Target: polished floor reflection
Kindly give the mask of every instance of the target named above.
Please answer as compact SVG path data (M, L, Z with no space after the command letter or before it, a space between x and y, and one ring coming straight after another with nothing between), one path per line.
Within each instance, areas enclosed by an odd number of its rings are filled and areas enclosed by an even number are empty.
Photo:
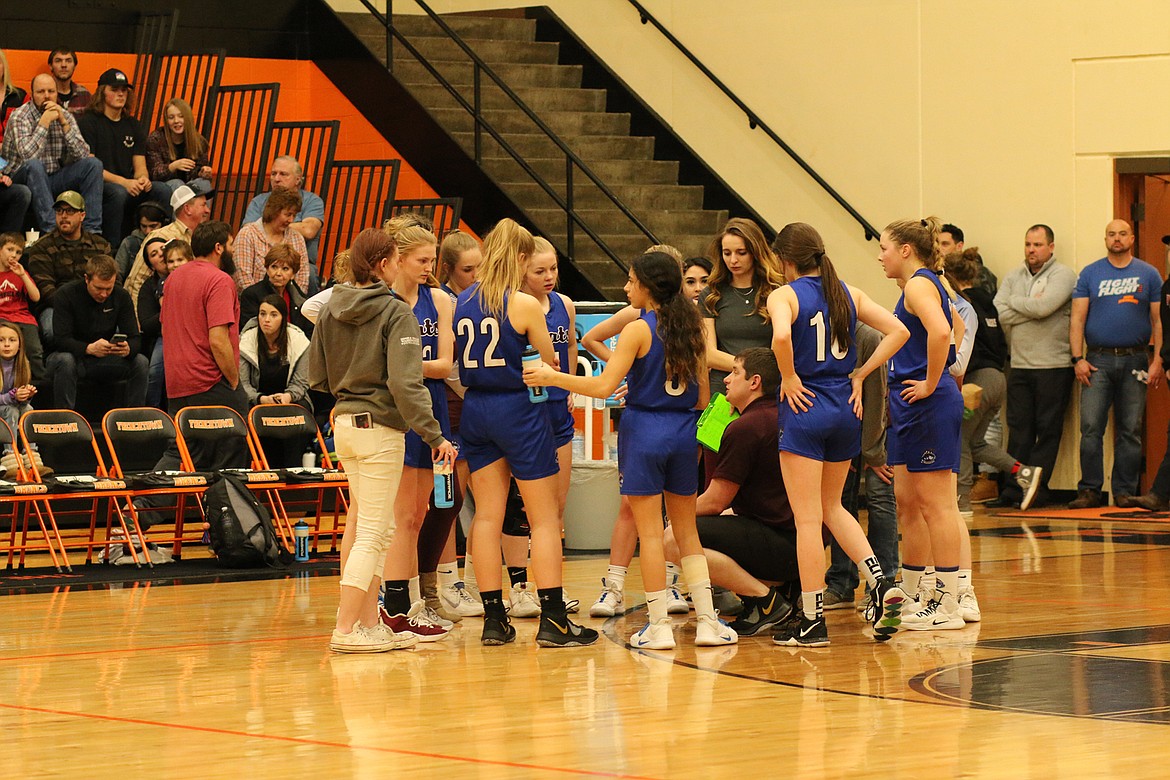
M0 597L0 727L5 735L4 774L9 777L226 777L234 775L379 778L716 777L1164 777L1170 707L1170 526L1138 520L990 518L979 514L975 524L976 583L985 619L960 631L904 633L879 646L851 610L829 613L832 646L812 651L773 647L769 637L746 638L732 648L694 648L693 625L676 624L677 651L634 652L623 641L644 617L640 610L608 621L583 619L605 631L597 646L569 651L535 648L535 620L519 621L519 643L503 648L481 648L477 620L467 618L443 643L373 657L333 656L325 649L338 583L329 577L172 586L128 585ZM589 605L606 563L594 558L567 563L567 589Z

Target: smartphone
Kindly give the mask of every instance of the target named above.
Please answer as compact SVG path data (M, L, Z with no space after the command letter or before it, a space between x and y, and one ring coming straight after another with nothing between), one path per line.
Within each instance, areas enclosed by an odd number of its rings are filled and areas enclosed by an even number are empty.
M119 344L127 342L127 335L119 333L115 333L111 338L111 343L115 344Z
M8 162L5 158L1 157L0 158L0 171L2 171L8 166Z
M362 413L357 413L353 415L354 427L360 429L367 429L372 428L372 413L364 412Z

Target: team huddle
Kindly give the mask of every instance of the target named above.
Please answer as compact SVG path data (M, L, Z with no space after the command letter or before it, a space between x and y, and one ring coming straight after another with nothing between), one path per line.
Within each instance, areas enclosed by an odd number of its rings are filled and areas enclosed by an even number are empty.
M696 523L696 496L700 492L695 420L711 399L711 378L746 375L757 360L715 349L688 269L662 246L633 259L625 289L630 305L598 328L618 338L599 376L576 376L575 311L571 300L556 291L556 254L550 245L507 218L489 232L469 269L459 253L437 265L446 285L434 276L435 249L413 265L397 239L420 227L407 221L358 235L341 265L346 275L321 310L311 344L310 385L335 396L335 447L350 479L353 502L343 545L341 602L330 647L337 652L380 652L440 638L460 617L483 614L482 644L503 645L516 640L517 582L507 600L500 569L515 531L506 528L510 484L516 483L526 517L540 623L535 642L546 647L590 645L599 633L568 618L578 604L563 593L561 543L573 438L572 393L605 399L625 385L618 454L623 514L636 530L648 618L628 642L634 648L667 649L676 646L669 616L681 601L668 557L679 563L696 613L695 644L705 646L735 644L738 632L717 616L708 562ZM799 607L755 621L744 634L770 626L777 644L818 647L829 643L824 614L825 526L868 583L866 616L879 642L903 628L960 628L960 518L953 475L959 470L963 400L958 384L944 377L963 333L941 277L938 219L893 222L881 235L881 264L904 292L892 314L838 277L817 230L800 222L784 227L769 251L725 232L705 294L723 280L729 301L763 309L779 379L776 399L780 474L788 488L799 573ZM879 560L856 519L841 503L846 477L862 446L863 388L868 377L889 366L888 462L898 486L898 517L904 539L901 584ZM432 464L442 473L458 459L456 494L469 482L476 508L468 538L467 579L478 582L478 600L467 595L463 582L438 582L457 597L435 601L445 617L407 591L420 569L419 524L427 524ZM858 360L858 323L877 331L876 345ZM609 582L591 615L612 614L613 586ZM756 388L770 367L746 377Z

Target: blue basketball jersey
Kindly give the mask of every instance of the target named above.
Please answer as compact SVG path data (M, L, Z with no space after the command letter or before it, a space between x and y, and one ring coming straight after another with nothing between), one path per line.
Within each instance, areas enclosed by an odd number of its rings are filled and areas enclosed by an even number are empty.
M649 326L652 338L650 349L644 357L635 359L628 375L627 407L649 410L690 410L698 403L699 391L697 383L671 379L666 376L664 345L657 332L657 312L645 311L639 316Z
M846 379L856 366L856 346L853 340L843 352L833 339L828 306L820 276L803 276L790 283L789 287L796 295L798 303L797 316L792 328L792 335L795 369L804 384L816 386L828 383L836 384ZM845 285L840 282L849 302L850 318L848 326L851 334L856 332L856 309Z
M561 371L570 374L574 373L575 366L569 366L570 323L567 308L561 295L555 292L549 293L549 310L545 316L548 331L553 344L554 350L560 362ZM563 401L568 398L569 392L564 389L550 386L546 389L550 400Z
M894 309L894 314L909 330L910 338L893 357L890 362L890 380L891 386L905 380L922 380L926 378L928 361L927 348L927 332L919 317L908 312L905 307L905 297L904 292ZM922 268L915 272L914 276L923 276L932 281L939 293L945 317L949 325L953 327L950 300L937 275L928 269ZM949 348L944 370L956 361L955 348L953 342Z
M438 315L434 301L432 288L425 286L420 286L418 290L418 298L413 307L413 312L419 324L421 336L422 360L434 360L438 358L439 342Z
M475 283L459 295L454 317L456 344L456 355L460 364L460 380L465 387L492 390L526 390L522 377L521 355L527 345L526 338L514 330L507 316L509 294L504 297L503 316L499 319L484 310L479 293L479 284Z

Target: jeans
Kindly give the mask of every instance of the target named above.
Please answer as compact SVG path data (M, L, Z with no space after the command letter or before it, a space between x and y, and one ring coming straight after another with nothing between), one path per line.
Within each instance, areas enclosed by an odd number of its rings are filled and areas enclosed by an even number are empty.
M86 358L79 360L70 352L56 352L49 355L47 362L48 373L51 377L54 391L54 402L58 409L76 409L77 391L79 381L96 374L101 376L101 381L113 378L126 380L125 405L131 407L142 406L145 399L149 363L145 356L139 354L124 358L120 357Z
M1009 432L1007 450L1022 462L1043 468L1040 490L1046 491L1056 461L1063 432L1064 418L1072 393L1074 381L1074 371L1071 366L1067 368L1039 369L1027 369L1013 368L1008 375L1006 416Z
M56 228L55 214L53 208L56 195L68 190L74 190L81 194L86 204L86 215L82 227L89 232L101 233L103 224L102 194L103 190L103 166L97 158L87 157L65 166L52 174L46 174L43 163L38 159L27 160L19 170L11 177L15 183L27 185L32 194L32 202L36 215L39 230L46 235Z
M983 388L980 407L973 412L969 419L964 419L961 429L961 462L958 480L958 491L961 508L969 508L969 496L974 480L974 462L987 463L1000 472L1009 473L1017 460L1001 449L988 443L985 439L988 427L993 419L997 418L1002 407L1005 390L1005 375L996 368L983 368L966 374L965 381Z
M161 408L165 390L165 377L163 357L163 342L160 336L155 342L153 350L149 360L148 380L145 404L150 407Z
M1145 371L1149 364L1144 350L1136 354L1119 356L1090 350L1086 359L1098 369L1090 375L1090 386L1081 388L1081 435L1080 454L1081 476L1078 489L1101 490L1104 482L1103 461L1103 439L1111 407L1114 413L1114 456L1111 491L1114 497L1137 494L1141 455L1142 428L1148 387L1133 375L1133 371Z
M394 505L402 473L405 450L405 432L373 423L371 428L355 428L353 415L342 414L335 417L335 445L349 481L351 497L357 508L354 543L341 577L341 585L366 591L375 577L381 577L385 555L395 531Z
M885 484L873 469L864 469L859 457L854 462L856 469L850 471L843 493L843 504L856 517L858 513L858 486L863 473L868 510L867 538L885 576L894 578L900 565L898 546L898 530L896 505L893 484ZM826 588L842 595L853 594L860 583L858 570L854 562L845 554L835 539L831 539L831 565L825 576Z
M0 232L10 232L23 233L26 214L31 203L32 193L28 186L14 183L8 187L0 186Z
M133 196L122 185L110 182L103 182L102 193L102 225L101 232L113 247L118 247L125 233L133 231L133 227L127 224L133 221L134 211L141 203L152 200L158 202L167 214L169 211L170 188L163 182L154 182L150 191ZM128 226L130 231L125 231Z

